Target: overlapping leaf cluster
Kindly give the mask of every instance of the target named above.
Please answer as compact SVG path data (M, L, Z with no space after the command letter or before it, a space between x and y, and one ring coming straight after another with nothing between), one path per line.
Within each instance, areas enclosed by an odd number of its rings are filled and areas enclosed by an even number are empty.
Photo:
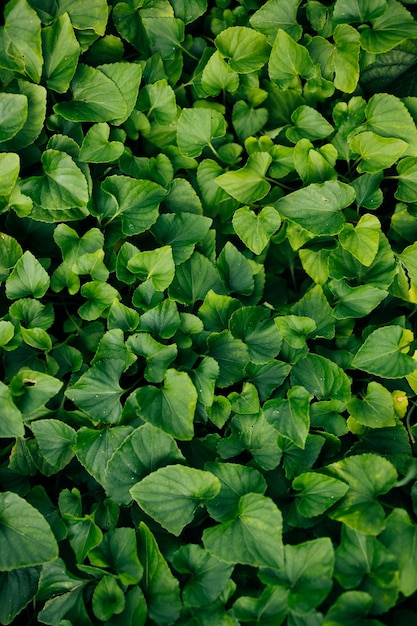
M417 470L413 411L417 392L415 309L417 302L417 24L414 4L392 0L125 0L9 0L0 29L0 347L2 380L0 384L0 624L22 619L55 626L120 625L236 626L242 624L313 626L408 624L416 620Z

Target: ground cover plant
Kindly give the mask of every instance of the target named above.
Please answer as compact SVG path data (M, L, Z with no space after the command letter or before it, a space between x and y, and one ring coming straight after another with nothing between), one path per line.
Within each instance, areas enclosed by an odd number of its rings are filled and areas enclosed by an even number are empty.
M417 27L415 3L396 0L126 0L10 0L5 7L0 32L0 440L0 624L236 626L240 625L367 626L413 624L417 618L417 478L415 409L417 389L415 318L417 299Z

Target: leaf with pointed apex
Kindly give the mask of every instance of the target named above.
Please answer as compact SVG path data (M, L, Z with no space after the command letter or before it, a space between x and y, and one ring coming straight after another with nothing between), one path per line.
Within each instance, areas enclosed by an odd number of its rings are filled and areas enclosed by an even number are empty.
M300 514L306 517L314 517L322 514L345 495L349 488L345 482L325 475L313 472L304 472L296 477L292 482L292 486L297 492L296 507Z
M271 155L265 152L258 152L249 156L248 160L245 166L238 170L225 172L215 179L218 185L231 196L240 202L251 204L261 199L266 196L270 189L270 183L265 178L266 172L272 161Z
M413 338L409 336L410 331L404 330L401 326L394 325L378 328L369 335L361 346L353 359L352 366L372 374L386 378L393 379L402 378L412 373L416 369L417 364L412 357L404 352L408 351L407 346Z
M312 397L308 390L301 386L294 385L287 393L287 399L273 399L266 402L263 407L265 416L268 421L278 432L282 436L288 439L297 446L304 450L310 425L310 401Z
M115 161L124 153L124 145L118 141L109 141L110 131L110 127L106 122L94 124L87 132L84 139L80 150L79 159L81 162L102 163L110 163Z
M300 77L306 79L310 78L314 76L314 64L306 48L296 43L292 37L284 29L278 29L277 33L270 56L268 67L270 78L279 88L285 90L292 86Z
M257 255L261 254L269 242L271 237L279 228L281 224L281 219L279 214L273 206L266 205L257 215L248 206L242 207L235 212L233 218L233 226L236 233L242 241L253 253Z
M240 74L247 74L261 69L268 60L270 51L270 48L264 35L250 28L243 26L232 26L224 30L215 38L214 42L222 57L227 60L232 70Z
M226 132L226 122L223 116L217 111L206 108L195 108L189 109L183 108L179 117L177 127L177 137L178 147L182 154L189 157L198 157L206 147L211 146L213 140L223 136Z

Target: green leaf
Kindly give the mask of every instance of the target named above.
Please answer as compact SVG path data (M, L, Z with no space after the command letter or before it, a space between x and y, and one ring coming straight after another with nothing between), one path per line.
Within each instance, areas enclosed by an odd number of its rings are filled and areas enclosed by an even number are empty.
M305 138L310 140L323 139L333 132L333 128L318 111L311 107L304 105L296 109L291 116L291 121L293 125L286 130L286 135L289 140L295 143L301 139Z
M336 550L335 576L338 582L346 589L355 588L370 595L373 601L370 610L374 614L386 613L396 602L399 592L399 576L397 560L393 554L385 548L383 544L377 539L346 527L342 527L342 542Z
M360 50L359 34L355 29L345 24L338 24L335 29L333 36L335 44L334 56L335 74L334 83L336 88L347 93L351 93L356 89L360 74L359 60Z
M233 603L233 616L240 621L239 623L245 622L261 624L267 626L279 626L284 620L288 610L288 590L277 586L266 586L260 595L255 598L251 596L241 596Z
M409 147L404 156L417 156L417 129L413 120L408 110L400 99L391 94L377 93L371 97L366 108L366 129L371 131L383 137L400 139L408 143Z
M77 122L112 122L124 117L128 114L126 102L120 90L113 80L99 69L80 63L71 82L72 100L60 102L54 106L54 111L70 121Z
M218 462L214 463L209 462L204 466L220 480L220 491L213 499L206 503L206 507L209 514L213 519L219 522L227 521L235 518L237 514L240 498L244 495L250 493L264 494L266 489L266 483L259 471L253 468L234 463L222 463Z
M145 512L158 522L170 533L179 536L185 526L193 520L196 509L207 501L212 499L220 491L220 484L217 478L208 472L180 465L171 465L159 469L143 479L131 488L130 492L133 498Z
M143 180L137 180L124 176L114 175L106 178L101 185L100 204L100 216L108 225L115 220L120 221L123 233L127 235L134 235L144 232L154 224L158 216L158 206L167 193L161 186L151 181ZM141 210L137 211L139 205Z
M265 178L267 170L272 160L271 156L265 152L258 152L249 156L247 163L243 168L235 171L229 171L219 176L215 179L217 184L231 196L240 202L251 204L261 199L266 196L270 189L270 183Z
M194 433L193 421L197 400L197 392L187 373L177 371L173 369L168 369L164 377L164 383L162 387L146 386L139 388L136 392L136 399L139 415L145 420L176 438L182 440L190 440Z
M415 197L415 192L417 188L417 180L416 176L417 170L417 160L413 157L407 157L400 160L396 166L398 174L398 186L395 195L396 198L404 202L412 202Z
M333 18L335 22L349 23L353 23L357 22L362 23L368 22L374 20L385 12L387 7L387 0L354 0L353 2L350 0L336 0L334 8Z
M118 527L104 535L102 543L89 553L89 559L92 564L100 567L113 567L117 573L121 583L125 585L130 585L138 583L141 579L143 575L143 568L138 558L137 551L137 542L135 530L132 528Z
M396 508L391 512L386 521L386 526L380 536L380 540L387 549L396 557L400 576L400 583L399 587L402 594L407 597L411 596L417 590L417 575L414 567L416 548L416 535L417 527L410 518L409 515L405 509Z
M204 239L207 234L212 223L212 220L204 216L191 213L182 212L173 214L161 214L152 229L152 231L158 242L166 246L171 246L173 258L176 265L178 265L189 259L193 252L196 244Z
M220 369L219 377L217 383L219 387L227 387L237 382L243 378L245 368L249 360L248 350L246 346L240 339L236 339L228 329L220 332L214 332L210 334L207 340L209 355L215 359L219 365Z
M267 0L249 19L251 26L262 33L266 36L269 44L273 45L276 36L279 29L283 30L296 41L301 37L302 31L301 25L297 21L297 10L300 3L299 0Z
M383 506L377 501L377 497L390 491L397 481L397 473L393 465L383 457L369 453L355 456L351 456L325 467L325 473L345 482L349 486L349 490L346 494L335 506L329 514L331 518L342 522L354 530L367 535L377 535L385 528L385 516Z
M41 78L43 60L42 55L41 32L41 23L37 14L28 3L26 0L12 0L7 3L4 15L5 19L4 31L6 36L12 43L15 50L15 53L23 64L24 70L29 79L35 83L39 83Z
M350 387L351 381L342 368L332 361L322 356L310 353L304 358L296 363L293 367L291 373L291 382L295 385L300 385L306 389L319 400L337 400L342 408L350 398Z
M89 191L86 177L69 154L56 149L49 149L42 153L43 176L26 179L25 183L21 185L21 190L33 200L34 206L31 216L38 220L48 222L75 220L85 216L87 212L87 205L89 198Z
M172 560L172 564L178 572L188 575L188 579L183 588L182 595L183 601L185 605L195 607L206 607L215 601L224 589L228 581L233 570L233 566L225 563L214 557L204 550L199 545L193 544L188 544L180 547L174 554Z
M129 348L135 354L143 356L146 360L146 366L144 374L146 381L155 383L162 382L169 366L177 355L177 349L176 345L171 345L167 346L158 342L147 333L139 333L129 337L127 344Z
M224 30L215 38L214 42L222 57L227 60L232 70L241 74L245 74L260 70L269 59L270 48L264 35L250 28L242 26L234 26Z
M355 626L358 622L358 620L364 618L368 613L372 605L372 598L368 593L360 591L348 591L341 594L330 608L325 617L324 626L333 626L336 624L343 624L347 626Z
M116 289L107 283L101 280L94 280L83 285L81 289L81 295L88 299L78 310L80 317L85 320L95 320L102 316L105 311L110 307L115 299L120 297L120 296Z
M312 324L306 320L302 320L301 324L296 322L291 317L290 326L294 327L294 322L296 331L302 330L303 333L308 332L311 337L323 337L329 339L333 338L335 334L335 320L333 313L322 288L320 285L315 285L292 307L292 311L298 316L302 318L311 318L315 323L317 327L308 329ZM278 322L278 328L280 327Z
M255 567L264 566L278 568L283 567L282 516L280 511L270 498L257 493L248 493L240 497L234 519L229 520L203 531L203 542L206 549L216 557L227 563L238 563L247 564Z
M254 286L254 281L251 267L247 259L237 249L231 242L227 242L219 255L217 262L217 268L222 279L229 291L243 294L244 295L249 295L253 292Z
M327 597L331 588L335 557L332 543L329 537L324 537L294 545L285 545L285 568L278 571L261 570L260 576L265 582L279 586L289 590L288 601L288 608L296 615L304 616L319 605Z
M112 120L102 120L108 121L117 126L127 121L134 108L138 95L138 91L142 76L142 68L139 63L122 62L111 63L99 65L97 69L114 82L115 85L119 90L123 98L125 106L119 111L117 117Z
M37 139L41 132L45 121L47 92L43 86L38 85L22 80L18 80L14 89L16 93L24 96L27 101L27 116L23 125L13 137L1 145L1 150L8 151L18 151L30 145Z
M89 2L88 13L85 9L85 6L74 2L73 0L59 0L59 14L68 13L74 28L79 30L92 29L97 35L102 36L104 35L108 17L108 8L105 0L92 0Z
M236 233L244 244L256 255L260 255L268 244L272 235L278 230L281 224L281 219L279 214L273 206L267 205L257 214L247 206L238 209L233 216L233 226Z
M170 125L177 117L177 112L175 96L175 92L165 78L151 84L145 85L141 90L136 105L136 109L142 112L146 112L148 118L162 125Z
M416 368L416 362L406 352L408 352L408 345L412 340L412 333L399 326L393 325L375 329L366 339L356 354L352 362L352 366L372 374L386 378L393 379L402 378L412 373Z
M45 403L56 395L63 386L63 382L47 374L22 367L15 376L14 375L10 382L9 388L14 398L12 399L23 415L24 419L29 419L38 409L42 409Z
M80 150L79 158L81 162L106 163L115 161L124 153L124 145L118 141L109 141L110 129L107 123L100 123L92 126L86 134Z
M58 555L58 548L55 538L49 525L43 516L32 506L17 494L7 491L0 494L0 572L9 571L24 567L39 565L55 559Z
M96 423L116 424L120 418L122 410L120 399L123 391L119 384L119 379L125 368L123 360L107 358L100 361L91 367L79 378L77 382L71 385L66 389L65 394L69 399L75 403L77 407L86 412L89 417Z
M146 600L149 618L158 624L173 624L178 619L182 606L178 581L173 575L165 559L159 550L157 542L151 532L145 524L141 522L138 528L138 553L139 559L144 568L145 574L141 584Z
M354 201L355 193L352 187L338 181L327 181L321 184L312 184L306 187L290 193L276 202L274 206L282 216L297 224L312 234L329 235L337 234L342 228L345 220L341 209L348 206Z
M339 234L339 240L343 248L349 252L363 265L369 267L375 259L379 245L379 235L381 228L378 218L370 214L365 214L359 220L355 227L351 224L345 224L342 230Z
M313 472L304 472L296 477L292 483L292 488L297 491L295 504L299 513L306 517L314 517L322 514L345 495L349 488L345 482L334 478Z
M413 17L402 4L394 0L387 0L387 8L381 15L372 20L372 28L368 28L361 32L360 42L362 48L371 53L380 54L388 51L392 49L408 38L415 38L417 35L417 25Z
M184 459L175 441L171 436L149 423L146 423L133 431L114 452L106 467L105 481L106 491L115 502L126 505L131 502L130 488L145 476L166 465L178 463Z
M357 167L359 173L367 172L368 173L374 173L392 166L403 154L408 148L408 143L400 139L386 137L382 137L372 132L363 132L356 135L349 141L349 145L352 151L360 156L361 161Z
M204 91L208 96L217 96L220 92L225 91L232 93L236 91L239 86L239 76L237 72L233 71L223 58L217 49L210 57L203 69L201 80L201 84Z
M162 291L169 287L174 277L175 271L175 266L171 246L167 245L157 249L138 253L129 259L127 266L129 270L138 276L139 280L150 280L157 291Z
M125 602L124 593L115 579L109 575L105 575L95 587L92 598L92 606L94 615L100 620L103 621L110 619L114 614L118 614L122 612L125 606Z
M13 324L9 321L1 320L0 323L0 347L7 345L14 335L15 331Z
M12 395L9 388L4 383L0 381L0 399L2 410L0 425L0 438L24 437L24 426L21 413L14 403Z
M189 157L196 157L200 155L205 147L209 147L215 152L212 144L213 140L224 136L226 132L226 122L223 116L218 111L207 108L193 108L191 109L183 108L179 117L177 127L177 139L178 147L182 154Z
M21 568L8 572L0 572L0 623L7 625L12 623L17 615L21 612L36 595L40 573L38 567L30 567L26 568Z
M334 168L337 158L337 150L331 144L327 144L315 150L313 144L307 139L300 139L297 143L294 149L293 156L294 166L296 170L305 184L317 183L336 178L336 174Z
M163 60L170 60L174 58L176 50L184 39L184 23L181 19L174 18L170 5L166 12L164 7L162 14L158 13L157 8L154 12L152 8L147 11L142 10L140 14L143 26L144 26L149 43L151 53L159 53Z
M361 398L357 398L353 397L348 403L347 408L351 416L359 423L370 428L381 428L395 426L395 416L393 399L391 393L379 383L373 381L368 384L366 392Z
M333 309L334 316L338 319L344 319L362 317L366 316L382 302L387 296L389 292L367 285L363 285L356 287L349 287L347 283L343 280L330 280L329 287L338 300L337 304Z
M269 61L268 67L270 78L281 89L287 89L297 84L300 77L307 79L314 76L314 64L306 48L296 43L290 34L279 28L272 49Z
M46 271L36 258L30 251L26 251L17 261L11 273L6 281L6 293L8 298L15 299L30 296L36 298L40 298L44 296L49 286L50 280Z
M288 439L297 446L304 449L310 425L310 405L311 395L304 387L295 385L287 391L287 399L273 399L266 402L263 407L265 416L269 423L273 425L280 435Z
M76 441L76 431L65 423L55 419L44 419L35 421L31 424L31 428L37 440L41 454L54 468L55 472L62 470L70 461L74 455L73 447Z
M187 24L194 21L199 17L204 14L207 8L207 0L172 0L172 5L174 9L175 18L176 17L180 19Z
M225 289L218 272L211 261L207 257L196 251L195 251L188 260L176 267L175 276L170 286L169 291L169 296L181 304L191 304L204 299L209 291L212 290L219 294L224 294Z
M28 116L28 99L24 94L6 93L0 93L0 141L3 142L11 139L23 128ZM3 187L3 180L2 182L2 189Z
M88 472L98 483L104 486L107 465L113 454L132 431L132 428L128 426L115 426L103 428L98 430L85 427L80 428L77 432L77 440L75 450L78 459Z
M42 29L42 45L44 53L44 58L43 75L46 80L48 88L60 93L64 93L69 89L70 83L74 75L76 70L81 49L74 32L70 17L67 13L63 13L53 21L51 25Z

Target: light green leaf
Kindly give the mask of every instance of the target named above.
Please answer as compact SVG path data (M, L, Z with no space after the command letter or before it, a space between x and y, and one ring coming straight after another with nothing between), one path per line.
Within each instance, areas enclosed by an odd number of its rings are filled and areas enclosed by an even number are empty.
M9 93L0 93L0 142L3 142L12 139L23 127L27 119L28 113L28 99L25 94ZM5 195L2 191L1 195Z
M263 407L265 416L269 423L273 425L280 435L288 439L297 446L304 449L310 425L310 401L312 397L305 387L294 385L287 393L287 399L273 399L266 402Z
M142 418L176 438L182 440L190 440L194 433L193 421L197 400L197 392L187 373L177 371L173 369L168 369L164 377L164 383L162 387L146 386L139 388L136 392L136 398L139 414Z
M145 524L141 522L138 528L138 553L139 559L146 573L142 581L142 586L146 599L148 617L153 620L156 624L173 624L178 619L182 606L178 581L173 575L166 561L160 551L157 543L151 532Z
M141 281L150 280L157 291L162 291L169 287L174 277L175 271L175 266L171 246L167 245L157 249L137 253L133 257L129 259L127 266L129 270L135 274Z
M183 588L182 595L183 601L185 605L195 607L205 607L205 609L214 602L215 602L225 587L233 570L233 566L225 563L214 557L198 545L194 544L187 544L179 548L174 554L172 560L172 564L178 572L188 575L188 579Z
M305 346L307 336L316 330L316 324L313 318L296 315L287 315L283 316L274 317L274 321L281 335L292 348L301 349Z
M89 417L96 423L116 424L120 418L122 410L120 399L123 391L119 384L119 379L125 368L124 362L119 359L107 358L109 359L103 359L91 367L79 378L77 382L71 385L66 389L65 394L69 399L75 403L77 407L86 412Z
M258 152L249 156L248 160L245 166L238 170L226 172L215 179L218 185L231 196L240 202L251 204L261 199L266 196L270 189L270 183L265 178L268 168L272 161L272 157L267 152Z
M345 24L338 24L335 29L333 36L335 44L334 57L335 73L334 83L336 88L346 93L352 93L355 89L360 75L359 60L360 50L359 35L357 30Z
M386 521L386 526L380 536L380 540L387 549L396 557L399 568L400 580L400 590L403 595L407 597L411 596L417 589L417 573L414 566L416 556L417 534L417 527L410 518L409 515L405 509L395 508L388 517Z
M5 19L4 26L4 30L6 35L12 43L15 50L16 55L23 64L24 70L29 79L35 83L39 83L41 78L42 68L43 63L41 37L41 23L39 17L35 11L26 0L12 0L7 3L4 15Z
M252 383L244 382L241 393L235 392L231 392L228 397L229 403L230 401L232 411L237 414L241 414L246 415L250 414L257 415L260 410L260 406L258 394L256 387Z
M200 155L205 147L209 147L215 152L212 144L213 140L223 136L226 132L226 122L222 114L215 110L207 108L193 108L191 109L183 108L179 117L177 127L177 139L178 147L182 154L189 157L196 157Z
M7 345L14 335L15 331L13 324L10 321L2 320L0 322L0 347Z
M239 86L239 76L237 72L233 71L220 54L220 53L217 49L210 57L203 69L201 80L202 87L208 96L216 96L222 91L227 91L231 93L235 92Z
M76 441L76 431L66 423L56 419L44 419L34 421L31 425L31 429L35 436L41 453L48 463L52 465L55 472L62 470L70 461L74 455L73 447Z
M215 38L214 42L222 57L227 60L232 70L241 74L250 73L261 69L268 60L270 51L270 47L264 35L250 28L243 26L234 26L225 29Z
M359 173L367 172L374 173L392 166L404 153L408 147L408 143L400 139L386 137L382 137L372 132L363 132L354 136L348 143L352 151L360 156L361 160L357 167Z
M349 252L364 266L369 267L375 259L379 245L379 235L381 231L381 226L377 217L367 213L361 217L355 227L351 224L345 224L342 230L339 234L339 240L343 248Z
M296 477L292 483L292 488L297 491L295 504L300 514L308 518L317 516L322 514L345 495L349 488L345 482L325 475L313 472L304 472Z
M109 141L110 129L107 123L103 123L94 124L87 132L82 144L79 155L79 159L81 162L104 163L109 163L117 160L124 153L124 144L118 141Z
M179 536L185 526L193 520L196 509L216 496L220 489L220 482L212 473L180 465L170 465L157 470L143 479L131 488L130 492L133 498L145 512L162 525L170 533Z
M165 78L151 84L145 85L140 91L135 108L142 112L146 112L148 119L152 120L162 125L170 125L177 117L177 108L175 96L175 92Z
M348 206L354 201L355 193L352 187L339 181L327 181L321 184L312 184L306 187L290 193L276 202L274 206L282 216L295 223L313 234L337 234L342 228L345 220L341 209Z
M337 151L332 144L326 144L316 150L309 139L300 139L295 145L293 153L293 158L294 166L296 170L305 184L317 183L336 178L336 173L334 168L337 158Z
M390 491L397 482L397 472L392 464L386 458L370 453L348 457L323 468L327 474L345 482L350 487L345 495L328 514L330 518L341 521L349 527L367 535L377 535L385 528L385 514L382 505L377 501L377 497Z
M0 432L0 438L24 437L24 426L21 413L14 403L9 388L4 383L0 381L0 400L2 409L1 409Z
M46 271L36 258L30 251L26 251L17 261L11 273L6 281L6 293L8 298L15 299L30 296L37 298L43 297L48 289L50 282L49 277Z
M94 280L83 285L81 289L81 295L88 299L82 306L77 310L81 318L89 321L98 319L111 305L116 298L120 298L120 296L114 287L103 281Z
M297 86L300 77L307 79L314 76L314 64L306 48L296 43L290 35L282 29L278 29L277 35L273 44L268 66L269 74L272 81L281 89L287 89L293 86Z
M368 28L362 31L360 37L361 47L370 53L379 54L387 52L395 47L408 38L413 38L417 37L417 25L414 18L406 8L401 3L394 0L387 0L387 8L381 15L372 20L372 28Z
M243 143L248 137L253 136L263 129L268 119L269 115L267 108L263 107L255 108L249 105L244 100L239 100L233 105L232 120L233 126L240 141ZM227 144L219 149L219 153L223 157L224 154L223 149L225 149L232 144ZM232 158L231 162L235 163L237 159ZM240 148L237 152L237 158L240 153ZM225 157L224 159L226 162L230 162Z
M146 381L155 383L162 382L169 366L177 355L177 347L175 344L171 345L162 344L157 341L148 333L138 333L129 337L127 343L128 348L135 354L138 354L146 359L146 365L144 374Z
M410 355L404 353L409 351L408 345L413 339L412 333L396 325L380 327L371 333L359 349L354 358L352 364L353 367L381 377L392 379L402 378L412 373L417 368L417 364Z
M267 0L249 19L251 26L262 33L266 36L269 44L273 45L276 36L279 29L283 30L296 41L301 37L302 31L302 27L297 21L297 10L301 0Z
M99 197L99 215L106 225L116 220L121 222L121 227L124 234L133 235L146 231L154 224L158 216L158 206L166 194L166 190L156 183L146 180L138 180L125 176L114 175L106 178L101 185L101 193Z
M398 174L398 186L395 195L396 198L404 202L413 202L415 198L415 194L417 190L417 161L415 157L407 157L400 160L396 166Z
M14 398L12 399L23 415L24 419L30 419L31 415L43 407L45 403L56 395L63 386L63 382L49 375L23 367L19 371L11 380L9 387Z
M145 423L130 434L115 451L106 466L105 481L106 491L110 498L119 504L128 505L131 501L130 488L145 476L166 465L181 462L184 458L175 441L171 436L149 423Z
M408 143L409 147L404 156L417 156L417 128L408 110L400 99L391 94L377 93L371 97L366 108L366 129L386 138L398 138Z
M76 70L81 49L74 32L72 24L68 13L63 13L53 21L51 25L42 29L42 43L44 54L44 59L43 74L49 88L59 93L65 93L69 88L70 83Z
M204 14L207 8L207 0L172 0L171 4L173 5L175 17L179 18L186 24L190 23L194 21L199 17Z
M112 80L122 96L124 101L124 107L120 109L117 116L111 120L102 120L105 121L111 121L112 124L118 126L125 122L134 109L142 76L142 66L138 63L134 63L123 61L114 63L110 63L98 66L98 70L105 76Z
M281 224L281 219L279 214L273 206L264 206L257 215L247 206L238 209L234 214L233 219L233 226L236 233L242 241L253 253L257 255L261 254L269 242L272 235L277 231Z
M381 303L388 295L387 291L368 285L361 285L357 287L351 287L343 280L332 280L328 283L331 291L336 297L338 301L336 305L333 309L334 316L338 319L343 319L363 317L367 315Z
M305 294L292 308L292 312L297 316L303 318L311 318L315 323L315 328L309 328L312 323L303 319L300 329L300 322L296 322L293 319L289 320L291 327L298 332L299 329L304 333L308 332L310 337L321 337L329 339L335 337L335 320L332 310L324 293L323 289L320 285L316 285L308 290ZM301 343L300 345L293 347L301 347ZM288 340L292 346L291 341Z
M283 567L282 522L282 516L280 511L271 499L258 493L248 493L240 497L234 519L229 520L203 531L203 542L206 549L216 557L228 563L238 563L247 564L255 567L264 566L278 568Z
M67 12L75 29L81 30L92 29L98 36L104 36L108 18L108 8L106 0L89 0L88 13L85 9L85 5L79 3L72 0L59 0L59 5L58 14L60 15Z
M0 571L10 571L20 568L38 565L52 561L58 557L58 546L49 524L40 512L15 493L6 491L0 494Z
M318 111L310 106L302 105L295 110L291 116L291 121L293 125L286 130L286 135L289 140L295 143L301 139L305 138L310 140L323 139L332 133L334 129Z

